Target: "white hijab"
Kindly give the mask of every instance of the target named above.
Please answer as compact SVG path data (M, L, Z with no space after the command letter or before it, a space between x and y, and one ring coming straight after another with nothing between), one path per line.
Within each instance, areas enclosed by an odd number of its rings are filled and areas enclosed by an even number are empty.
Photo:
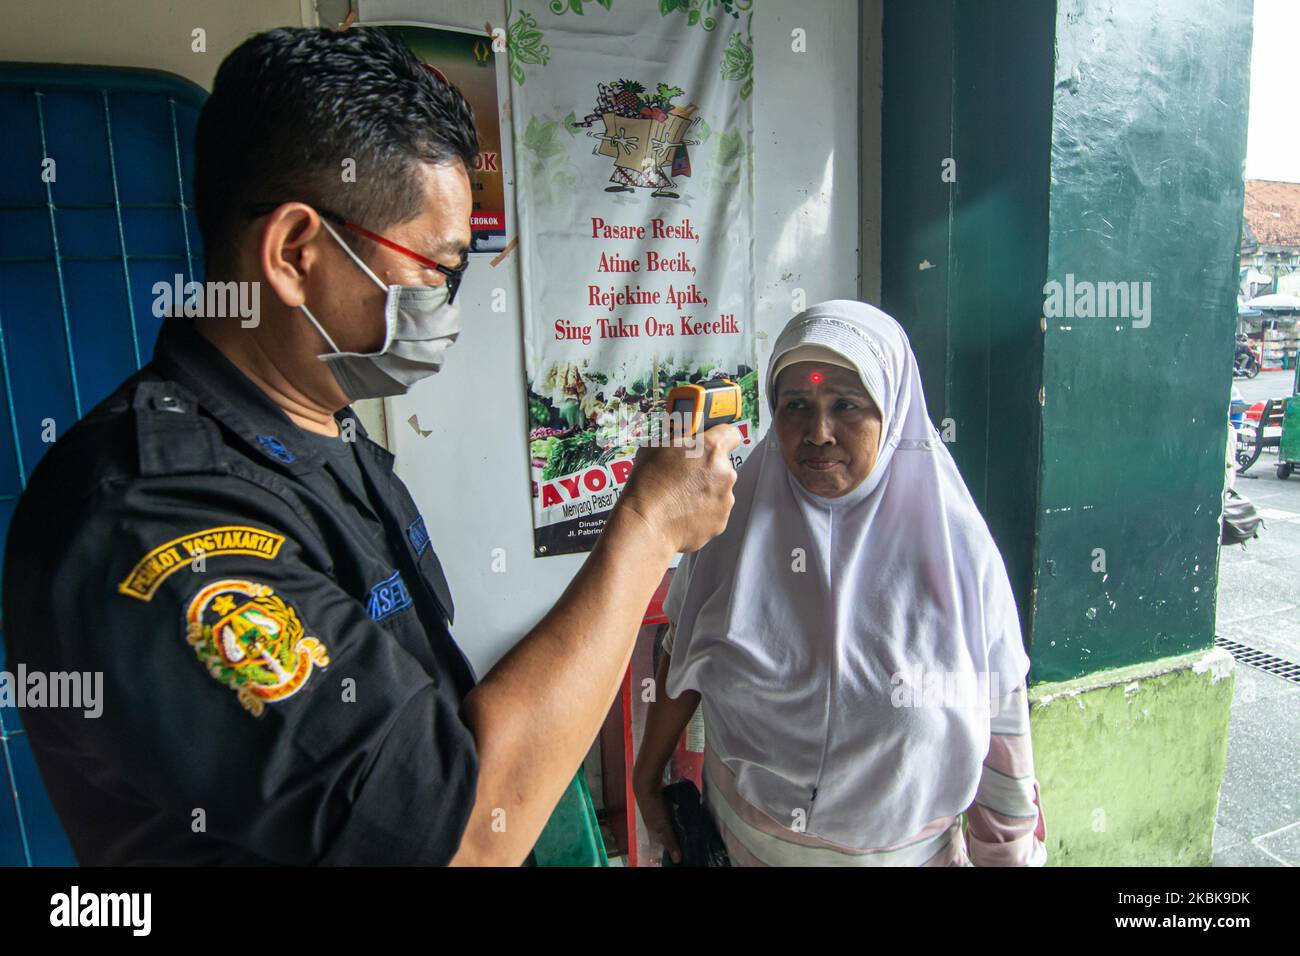
M990 742L988 701L1014 691L1028 671L1016 607L1000 554L949 453L928 417L916 361L902 327L884 312L857 301L822 302L791 320L775 343L767 383L769 407L775 412L775 374L783 354L805 345L828 347L857 369L882 414L881 451L867 479L839 499L812 495L791 475L772 431L758 443L738 476L729 527L700 551L683 558L664 606L676 629L666 691L674 698L689 688L701 692L708 746L735 774L739 794L781 823L851 849L879 848L910 838L933 820L963 811L973 799Z

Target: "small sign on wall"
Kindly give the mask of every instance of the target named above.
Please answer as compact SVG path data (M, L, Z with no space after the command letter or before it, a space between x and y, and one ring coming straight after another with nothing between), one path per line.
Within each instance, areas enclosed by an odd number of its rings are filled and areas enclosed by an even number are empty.
M388 26L399 34L419 59L460 90L473 110L481 153L470 176L473 195L471 252L501 252L506 246L506 210L498 93L503 65L494 50L492 37L485 33L405 23L366 23L367 26Z

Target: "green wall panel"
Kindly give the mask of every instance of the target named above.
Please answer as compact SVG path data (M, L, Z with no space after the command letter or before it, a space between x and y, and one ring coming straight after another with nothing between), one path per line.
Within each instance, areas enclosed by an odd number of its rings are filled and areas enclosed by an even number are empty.
M951 223L956 190L941 180L942 160L953 155L953 46L952 0L918 0L907 4L886 3L883 11L882 140L882 307L904 325L920 366L928 410L937 426L949 411L947 389Z
M1006 0L992 5L964 0L955 4L958 43L956 103L953 118L958 166L950 318L949 400L953 409L962 409L951 449L966 474L1002 554L1021 614L1022 629L1032 646L1032 588L1035 552L1041 417L1038 390L1042 369L1041 292L1047 262L1049 149L1051 130L1054 4L1040 0Z
M1250 60L1252 0L1159 0L1125 4L1092 0L885 0L882 127L882 305L907 328L920 363L932 419L955 425L951 449L1002 550L1020 608L1036 681L1059 680L1208 647L1212 643L1220 500L1230 371ZM1148 325L1131 308L1122 318L1051 317L1043 330L1045 282L1067 278L1092 283L1135 283L1150 292ZM956 160L956 183L945 183L940 175L944 158Z
M1004 556L1026 634L1030 633L1041 410L1037 398L1042 356L1040 306L1047 256L1054 4L1040 0L1007 0L996 5L945 0L885 3L882 138L882 304L905 327L916 351L932 420L942 429L949 418L949 447ZM947 159L955 161L955 182L942 177Z
M1149 314L1108 317L1049 317L1044 346L1039 538L1033 655L1036 680L1054 680L1211 646L1213 639L1220 503L1235 314L1236 258L1242 210L1252 12L1251 0L1164 0L1120 4L1062 0L1057 13L1055 86L1051 154L1049 281L1140 283L1149 283ZM1095 548L1104 550L1105 573L1093 569Z

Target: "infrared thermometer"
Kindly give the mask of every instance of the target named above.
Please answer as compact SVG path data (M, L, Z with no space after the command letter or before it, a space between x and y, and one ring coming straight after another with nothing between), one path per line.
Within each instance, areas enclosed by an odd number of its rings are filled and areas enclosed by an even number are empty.
M740 421L742 410L742 394L740 386L734 381L727 379L715 379L703 384L685 384L674 387L667 396L666 407L669 413L676 416L686 427L687 434L691 436L697 435L716 425Z

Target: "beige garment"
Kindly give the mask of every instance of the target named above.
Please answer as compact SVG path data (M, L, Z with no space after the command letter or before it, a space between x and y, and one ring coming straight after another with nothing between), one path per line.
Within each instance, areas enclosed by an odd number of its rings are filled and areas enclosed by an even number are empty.
M959 818L948 817L933 821L917 834L891 847L854 851L781 825L742 798L735 787L734 776L706 745L704 776L704 802L726 844L733 866L972 866L967 856Z

